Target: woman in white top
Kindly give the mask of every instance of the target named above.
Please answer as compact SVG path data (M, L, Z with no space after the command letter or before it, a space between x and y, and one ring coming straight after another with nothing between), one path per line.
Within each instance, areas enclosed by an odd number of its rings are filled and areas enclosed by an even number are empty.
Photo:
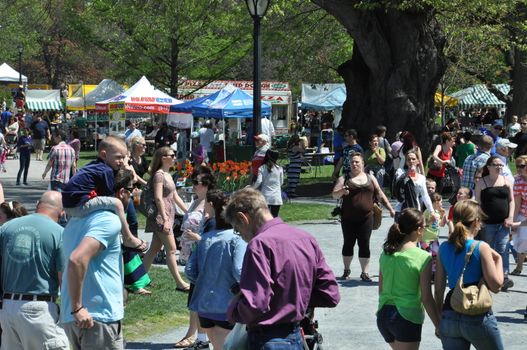
M397 222L401 211L406 208L415 208L421 211L422 207L422 203L431 213L433 210L432 203L426 187L426 177L418 172L420 164L419 158L415 151L410 151L406 153L405 158L406 165L405 170L401 169L397 169L396 176L395 195L398 201L396 208L395 222Z
M273 217L277 217L281 206L283 203L282 198L281 187L283 183L283 168L277 164L278 156L278 152L273 150L267 150L265 156L263 165L260 166L258 170L258 175L255 182L251 187L255 189L259 189L265 198L271 213Z
M401 135L402 146L400 148L398 152L398 157L396 162L394 162L395 169L404 169L406 162L405 155L410 151L414 152L417 157L418 163L416 170L421 174L425 174L424 168L424 164L422 158L422 154L420 148L417 144L415 138L412 133L408 131L404 131Z

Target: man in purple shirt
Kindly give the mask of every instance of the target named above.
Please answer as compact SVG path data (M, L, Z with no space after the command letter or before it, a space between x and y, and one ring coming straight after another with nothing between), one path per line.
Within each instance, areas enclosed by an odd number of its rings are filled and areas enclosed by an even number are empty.
M275 344L288 345L280 349L304 349L299 326L299 322L303 319L308 307L335 307L340 299L337 282L334 275L325 261L323 254L314 238L302 230L287 225L279 218L273 218L261 193L251 188L247 188L236 192L231 198L225 210L226 219L248 244L243 263L240 281L240 291L231 302L227 311L227 316L231 322L239 322L247 325L249 340L249 349L271 348Z

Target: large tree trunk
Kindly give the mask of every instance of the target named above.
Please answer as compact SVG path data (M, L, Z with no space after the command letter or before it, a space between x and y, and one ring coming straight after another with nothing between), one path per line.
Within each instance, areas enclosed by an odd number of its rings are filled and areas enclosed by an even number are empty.
M345 103L341 123L344 127L357 129L362 140L375 131L377 125L386 125L388 129L388 137L392 138L397 131L406 130L413 132L423 149L427 150L431 140L429 133L434 117L434 95L438 83L446 68L446 61L443 54L444 38L435 18L433 9L398 11L394 9L359 10L355 8L356 1L346 0L311 0L331 14L345 27L354 41L354 49L352 59L339 66L339 73L344 79L347 90L347 99Z
M516 115L520 117L527 115L527 52L516 47L514 50L514 64L512 74L513 79L512 83L513 91L513 98L512 102L511 115Z

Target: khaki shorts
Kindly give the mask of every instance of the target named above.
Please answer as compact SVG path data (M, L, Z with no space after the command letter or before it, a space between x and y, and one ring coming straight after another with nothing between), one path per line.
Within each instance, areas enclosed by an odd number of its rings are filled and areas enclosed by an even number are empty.
M70 342L71 348L77 350L98 350L102 349L123 350L124 346L121 321L109 323L103 323L94 321L94 327L87 329L82 329L76 326L74 322L69 322L62 325Z
M46 143L46 139L34 139L32 140L33 148L36 150L44 150Z

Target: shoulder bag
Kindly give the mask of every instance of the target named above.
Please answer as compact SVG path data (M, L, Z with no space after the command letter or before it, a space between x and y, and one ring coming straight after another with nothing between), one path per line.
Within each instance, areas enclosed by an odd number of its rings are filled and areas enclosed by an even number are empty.
M137 209L143 215L148 218L152 218L156 217L158 213L158 209L155 201L153 188L152 181L153 177L148 180L147 184L143 187L140 200L140 203Z
M451 296L450 302L452 309L461 314L474 316L483 314L489 311L492 306L492 298L483 278L483 276L478 285L463 287L463 279L466 268L474 250L481 242L473 242L465 257L465 263L461 274L458 280Z
M383 210L380 204L376 194L377 190L382 193L382 190L376 186L374 181L373 183L373 176L369 174L370 180L374 186L374 196L373 201L374 199L373 208L373 230L375 230L379 229L382 223L382 214Z

